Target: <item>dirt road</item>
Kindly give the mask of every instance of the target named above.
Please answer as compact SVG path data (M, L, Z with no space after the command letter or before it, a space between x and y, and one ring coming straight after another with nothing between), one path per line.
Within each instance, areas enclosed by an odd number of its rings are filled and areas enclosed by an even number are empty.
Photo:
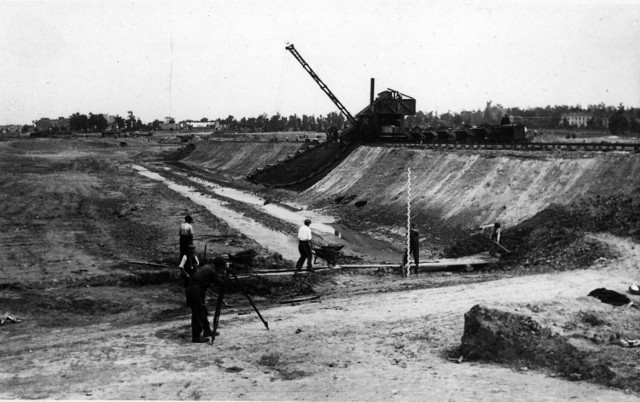
M463 326L463 314L477 303L545 303L583 296L596 285L617 288L632 275L639 254L627 243L621 243L630 253L627 258L599 269L515 278L444 288L321 298L319 302L263 307L262 312L271 329L267 332L246 302L224 312L220 324L220 335L213 346L187 343L189 316L185 314L167 321L128 326L95 325L55 329L45 333L4 336L3 343L1 398L104 399L218 399L375 400L401 399L426 400L637 400L637 396L583 382L570 382L522 367L510 368L472 362L452 363L446 358L459 343Z

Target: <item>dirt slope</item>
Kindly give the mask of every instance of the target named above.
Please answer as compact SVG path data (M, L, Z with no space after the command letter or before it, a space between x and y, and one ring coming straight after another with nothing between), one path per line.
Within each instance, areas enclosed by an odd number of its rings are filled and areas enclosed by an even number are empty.
M302 199L314 205L330 202L340 196L355 196L353 203L366 200L366 206L355 210L357 216L375 215L377 219L383 213L394 219L406 213L406 193L407 169L411 167L412 181L412 211L417 217L418 222L443 221L450 225L469 229L497 220L509 227L529 218L553 203L566 204L588 193L607 194L614 192L629 192L640 186L640 156L633 154L564 154L550 155L478 151L444 152L364 146L356 150L342 165L323 180L302 194Z
M411 202L412 214L426 243L439 250L477 231L478 226L500 221L506 230L534 216L553 204L567 205L587 195L627 194L640 187L640 155L623 153L554 152L556 153L493 151L436 151L380 146L361 146L352 153L333 171L313 186L300 194L280 192L277 197L317 208L329 208L331 213L353 228L372 232L381 238L394 238L403 233L406 220L407 202L407 169L411 168ZM299 147L299 143L277 142L225 142L203 141L182 161L195 167L205 167L234 180L236 184L247 186L244 180L245 175L254 169L284 158ZM255 186L255 191L270 191Z
M245 180L246 175L260 167L263 167L280 159L285 160L288 154L293 154L305 144L304 142L255 142L223 141L203 141L198 143L194 151L181 161L185 163L221 173L229 178Z

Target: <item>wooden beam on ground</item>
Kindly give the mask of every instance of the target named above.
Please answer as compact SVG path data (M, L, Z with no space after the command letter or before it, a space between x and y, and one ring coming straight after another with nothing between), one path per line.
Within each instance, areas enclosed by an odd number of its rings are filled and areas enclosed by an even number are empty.
M315 295L311 296L308 296L300 297L286 300L282 300L278 303L282 304L293 303L307 301L314 300L319 298L323 295Z
M154 263L144 262L131 261L127 261L127 263L141 265L145 265L157 267L166 268L173 268L171 267L166 265Z

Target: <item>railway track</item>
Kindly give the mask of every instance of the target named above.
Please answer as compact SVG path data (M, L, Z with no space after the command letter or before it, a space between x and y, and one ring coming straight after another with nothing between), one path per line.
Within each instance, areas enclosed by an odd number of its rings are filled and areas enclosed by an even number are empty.
M567 151L586 151L609 152L614 151L636 153L640 153L640 144L636 143L566 143L560 142L538 143L476 143L450 142L413 143L400 142L387 144L392 147L398 147L424 149L439 150L493 150L548 151L558 150Z

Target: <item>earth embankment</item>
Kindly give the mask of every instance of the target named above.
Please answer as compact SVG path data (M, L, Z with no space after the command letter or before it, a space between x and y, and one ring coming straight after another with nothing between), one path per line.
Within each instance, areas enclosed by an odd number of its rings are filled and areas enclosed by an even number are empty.
M229 179L243 179L251 172L270 163L286 159L289 154L293 154L305 144L300 142L275 142L203 141L198 143L194 150L180 162L210 170L222 175Z
M359 147L325 177L313 186L295 195L297 201L312 208L328 208L344 222L358 229L364 229L392 236L404 232L407 210L407 170L411 168L411 213L421 232L430 243L444 245L469 234L480 226L498 221L507 229L531 218L551 205L568 205L586 196L628 194L640 186L640 156L635 154L617 153L555 152L551 153L477 150L473 151L439 151L364 145ZM216 142L206 141L198 144L196 148L183 162L213 170L234 179L240 179L253 170L284 158L303 144L292 142Z

